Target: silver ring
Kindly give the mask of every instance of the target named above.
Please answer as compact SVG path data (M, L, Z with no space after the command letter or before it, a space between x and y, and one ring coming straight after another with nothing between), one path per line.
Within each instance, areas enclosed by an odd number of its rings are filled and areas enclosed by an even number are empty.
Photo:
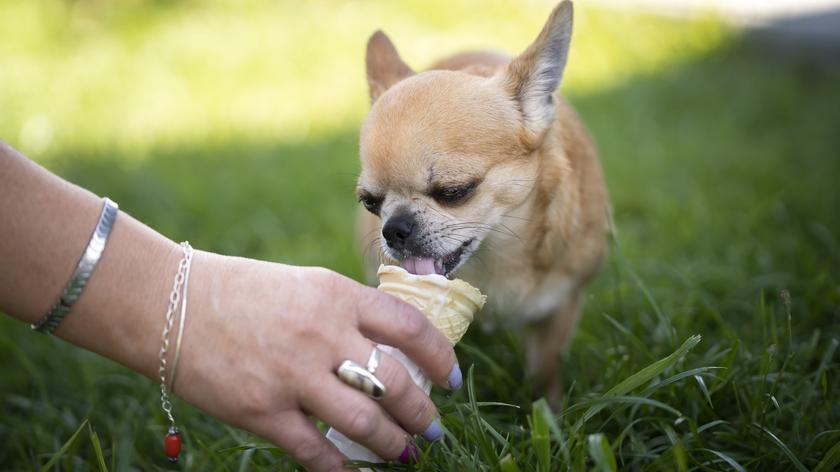
M373 373L352 361L346 359L339 367L337 371L338 377L345 383L365 393L375 399L380 399L384 396L386 389L382 383Z
M377 346L374 346L370 355L367 365L367 370L372 374L374 374L380 363L380 351Z

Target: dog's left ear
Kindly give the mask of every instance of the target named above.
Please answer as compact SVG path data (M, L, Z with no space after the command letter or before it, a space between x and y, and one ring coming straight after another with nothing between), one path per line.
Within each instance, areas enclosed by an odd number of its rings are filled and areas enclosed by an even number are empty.
M366 69L371 101L371 104L389 88L401 80L415 74L413 70L403 62L396 49L388 37L381 30L375 32L368 40L366 56Z
M525 127L534 137L541 136L552 124L555 114L553 95L560 82L567 59L573 24L573 6L571 0L564 0L554 9L538 37L527 50L513 60L503 72L503 83L510 96L519 103L519 107L522 113Z

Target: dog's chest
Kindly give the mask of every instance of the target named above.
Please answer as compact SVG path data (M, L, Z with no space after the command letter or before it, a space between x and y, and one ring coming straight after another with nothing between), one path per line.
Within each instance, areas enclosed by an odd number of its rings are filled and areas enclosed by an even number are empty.
M523 267L519 264L500 264L490 265L478 263L472 267L464 267L464 279L477 286L487 297L487 303L478 316L480 322L492 325L498 324L511 325L526 324L540 320L566 307L570 300L575 282L570 276L552 273L541 276L534 274L530 268Z

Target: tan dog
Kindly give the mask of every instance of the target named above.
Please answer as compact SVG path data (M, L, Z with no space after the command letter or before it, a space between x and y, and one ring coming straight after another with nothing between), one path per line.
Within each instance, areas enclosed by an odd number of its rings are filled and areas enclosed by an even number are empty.
M449 277L458 270L458 276L479 287L489 297L483 316L491 320L527 323L529 330L528 366L537 383L537 391L555 398L561 392L556 367L557 355L567 348L579 315L585 285L597 270L605 252L605 237L609 224L608 202L600 166L592 141L574 111L555 94L565 66L572 30L573 6L565 0L555 8L537 39L524 53L514 59L488 52L464 53L442 60L423 73L415 73L403 62L387 36L377 31L369 40L366 60L372 107L362 127L360 145L362 169L358 182L358 197L368 211L361 220L362 236L376 234L382 252L367 250L371 269L385 259L397 262L413 273L438 273Z

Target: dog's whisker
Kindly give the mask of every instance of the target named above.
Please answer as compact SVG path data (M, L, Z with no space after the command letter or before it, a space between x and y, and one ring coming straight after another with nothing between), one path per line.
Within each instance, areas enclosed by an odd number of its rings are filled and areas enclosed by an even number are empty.
M462 240L461 238L449 235L441 235L440 238L456 242L460 245L471 239L470 237L464 237ZM497 250L494 244L486 240L482 242L481 246L485 248L485 250L492 252ZM472 257L478 252L474 251Z
M520 241L522 241L522 238L514 231L506 225L503 223L499 223L500 226L506 229L509 233L509 234L513 236Z
M521 221L528 222L530 223L532 220L528 218L524 217L517 216L508 214L502 214L502 217L516 219Z
M436 213L448 219L453 219L455 218L451 215L440 210L429 204L428 203L425 207L430 209Z
M380 256L381 261L381 243L379 237L375 237L369 242L365 245L365 249L363 255L365 259L369 259L371 255L371 250L378 249Z
M453 241L461 245L468 241L471 238L467 237L462 237L464 238L459 237L457 237L461 235L451 236L453 235L441 235L440 238L443 239Z
M462 223L453 224L446 227L453 230L462 229L482 229L499 233L511 236L521 241L521 237L515 232L505 225L503 224L499 224L506 230L504 231L491 225L481 223L473 222L466 222Z

